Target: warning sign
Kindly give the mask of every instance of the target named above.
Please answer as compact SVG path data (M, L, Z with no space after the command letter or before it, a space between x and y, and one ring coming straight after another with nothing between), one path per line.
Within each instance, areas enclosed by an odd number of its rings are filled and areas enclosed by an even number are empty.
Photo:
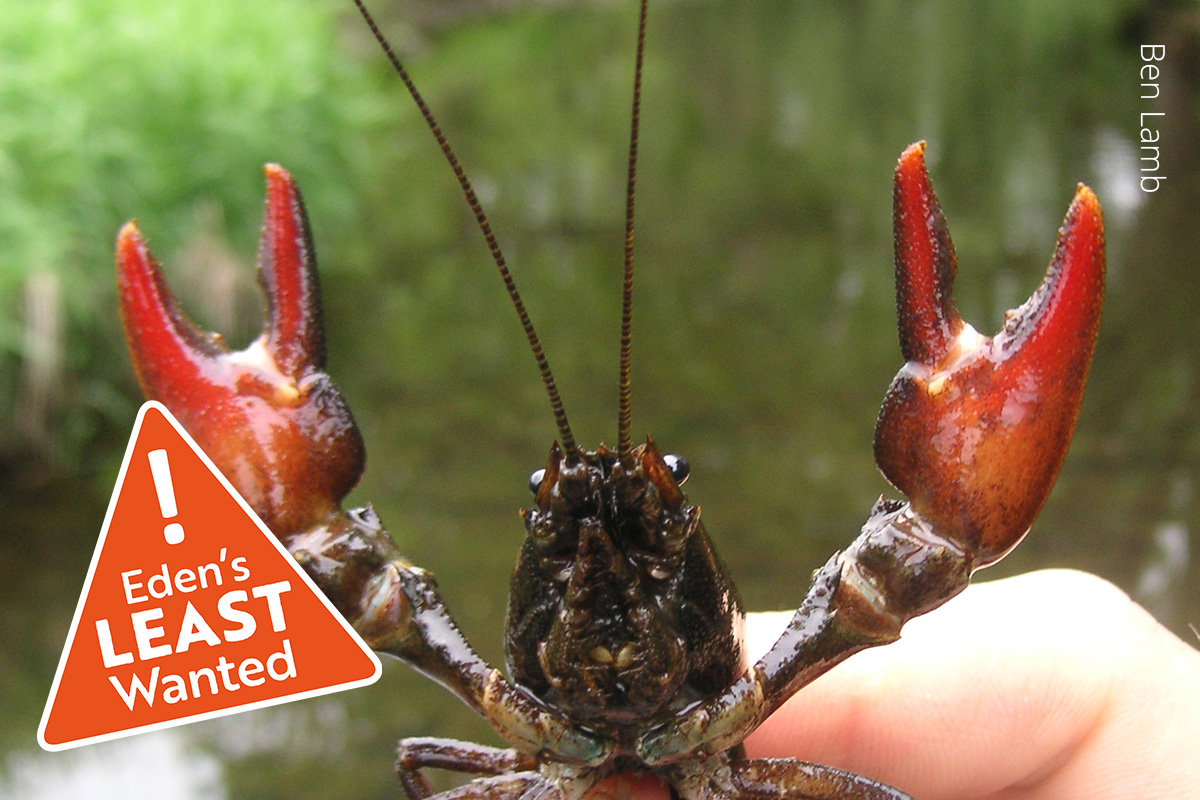
M163 406L148 401L139 412L39 728L38 739L44 749L58 750L370 684L380 676L379 661Z

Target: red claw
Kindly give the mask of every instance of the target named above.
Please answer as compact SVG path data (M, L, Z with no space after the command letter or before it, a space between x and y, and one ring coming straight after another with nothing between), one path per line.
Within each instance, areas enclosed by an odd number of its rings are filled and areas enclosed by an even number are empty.
M903 152L896 170L894 196L894 216L897 301L900 320L900 344L902 354L907 361L934 363L949 352L964 326L954 305L952 287L957 270L956 256L947 226L924 165L925 142L918 142Z
M257 276L268 301L266 346L282 373L298 376L308 369L323 370L325 361L325 348L320 291L308 220L300 195L290 175L278 165L269 164L265 167L268 195L264 225L257 260Z
M357 427L337 388L323 371L325 357L320 295L314 253L302 200L290 175L278 165L268 165L266 211L258 258L258 276L267 298L267 321L263 334L244 350L231 353L219 335L201 332L181 311L134 221L124 225L117 239L117 261L121 314L134 366L145 395L166 405L273 531L280 537L313 526L334 510L360 478L365 454Z
M1002 331L992 338L982 336L958 317L951 293L956 266L953 246L924 164L924 142L909 146L896 167L894 209L897 288L901 350L908 362L896 377L881 410L875 441L876 460L887 479L911 498L912 507L947 537L972 551L977 568L996 561L1020 541L1047 498L1066 453L1076 420L1097 331L1104 284L1104 234L1100 207L1094 192L1080 184L1060 230L1057 248L1041 287L1019 308L1008 312Z

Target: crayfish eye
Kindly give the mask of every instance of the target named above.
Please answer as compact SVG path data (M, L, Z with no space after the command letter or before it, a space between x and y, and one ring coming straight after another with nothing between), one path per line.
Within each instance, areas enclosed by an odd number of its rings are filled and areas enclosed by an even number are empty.
M671 454L663 455L663 460L678 485L682 485L686 481L690 474L690 465L683 457Z
M536 495L540 486L544 479L546 470L542 468L535 471L530 475L529 482L529 488L532 494Z

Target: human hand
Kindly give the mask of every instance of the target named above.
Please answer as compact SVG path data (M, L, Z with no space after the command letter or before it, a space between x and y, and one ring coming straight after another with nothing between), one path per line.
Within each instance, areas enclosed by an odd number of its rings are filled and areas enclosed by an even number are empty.
M1200 651L1171 634L1112 584L1086 573L1051 569L973 586L944 606L907 624L899 642L856 655L803 689L746 741L749 757L793 757L850 770L904 790L920 800L1094 800L1144 798L1200 799ZM751 653L765 652L791 614L752 614L748 621Z

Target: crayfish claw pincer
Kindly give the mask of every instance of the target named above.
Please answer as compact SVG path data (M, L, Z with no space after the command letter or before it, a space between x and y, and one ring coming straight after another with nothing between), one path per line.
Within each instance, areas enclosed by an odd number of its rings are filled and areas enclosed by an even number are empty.
M267 301L267 320L262 334L243 351L230 351L219 335L202 331L182 312L134 221L124 225L117 239L117 265L121 314L135 370L146 397L165 404L278 537L312 527L334 511L362 474L365 447L349 410L324 368L325 350L319 285L310 231L299 191L287 171L276 165L266 165L267 201L258 259L258 277Z
M894 209L897 298L902 355L908 360L895 379L880 411L875 440L876 461L887 479L910 498L912 507L940 533L971 552L975 569L998 560L1020 541L1047 498L1071 440L1096 337L1104 285L1104 229L1098 200L1092 191L1080 183L1059 233L1057 246L1042 284L1020 308L1008 312L1003 328L994 338L982 336L959 318L951 292L957 267L953 245L924 163L924 142L911 145L900 158L895 175Z

